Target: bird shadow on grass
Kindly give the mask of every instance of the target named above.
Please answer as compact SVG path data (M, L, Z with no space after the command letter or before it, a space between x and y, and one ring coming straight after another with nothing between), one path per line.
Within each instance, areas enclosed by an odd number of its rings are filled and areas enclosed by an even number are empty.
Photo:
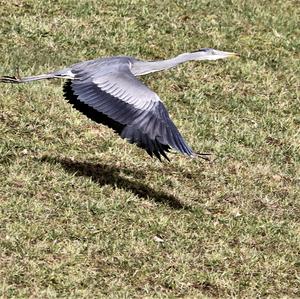
M101 186L105 185L109 185L129 191L142 198L147 199L151 199L156 202L165 204L174 209L189 209L189 207L185 205L178 199L174 196L161 191L157 191L143 183L136 180L135 179L131 180L122 176L121 172L130 174L134 174L134 176L140 178L145 176L144 172L139 170L125 169L116 165L112 165L87 162L75 161L73 159L60 157L43 156L40 160L51 164L59 164L68 172L77 176L81 176L88 177Z

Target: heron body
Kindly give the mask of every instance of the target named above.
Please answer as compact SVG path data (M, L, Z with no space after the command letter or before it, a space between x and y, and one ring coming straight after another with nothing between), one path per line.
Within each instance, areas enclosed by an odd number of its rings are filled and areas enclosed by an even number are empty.
M220 59L235 55L234 53L205 48L191 53L184 53L168 60L156 61L141 61L132 57L120 56L91 60L78 63L64 69L36 76L20 78L4 76L0 78L0 82L9 83L23 83L45 79L63 78L67 80L64 86L64 94L67 101L75 108L94 121L108 126L129 142L133 143L147 151L150 156L155 155L159 160L162 156L168 160L167 154L172 148L190 157L196 157L195 153L187 144L172 121L164 105L158 95L136 78L143 75L171 68L181 63L192 60L213 60Z

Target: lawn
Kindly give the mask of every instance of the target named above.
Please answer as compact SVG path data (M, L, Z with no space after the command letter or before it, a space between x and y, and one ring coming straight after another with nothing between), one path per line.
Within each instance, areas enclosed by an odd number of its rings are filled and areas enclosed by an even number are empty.
M300 6L293 0L253 1L230 0L222 1L62 1L11 0L0 2L0 75L31 75L59 69L79 61L105 56L128 55L147 60L163 59L204 47L239 52L240 59L209 62L190 62L175 69L142 77L143 81L160 95L182 134L195 151L212 153L211 160L191 159L176 153L170 154L171 163L151 159L143 150L127 143L105 127L94 123L73 109L63 98L63 81L58 80L19 85L0 84L0 298L7 298L257 298L300 298L300 169L299 22Z

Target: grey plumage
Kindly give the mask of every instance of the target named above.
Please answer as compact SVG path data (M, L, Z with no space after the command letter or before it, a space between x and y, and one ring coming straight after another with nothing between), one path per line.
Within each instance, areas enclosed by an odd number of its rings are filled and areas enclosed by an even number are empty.
M190 157L197 156L186 143L169 116L165 107L156 93L152 91L135 77L170 68L187 61L194 60L213 60L220 59L235 55L234 53L219 51L212 49L201 49L195 52L182 54L174 58L162 61L141 61L132 57L122 56L98 59L78 63L62 70L36 76L20 78L4 76L0 78L0 82L9 83L22 83L45 79L63 78L68 79L64 86L64 93L68 102L88 117L97 122L108 126L116 131L120 136L144 149L151 155L161 159L161 155L168 160L167 153L172 148Z

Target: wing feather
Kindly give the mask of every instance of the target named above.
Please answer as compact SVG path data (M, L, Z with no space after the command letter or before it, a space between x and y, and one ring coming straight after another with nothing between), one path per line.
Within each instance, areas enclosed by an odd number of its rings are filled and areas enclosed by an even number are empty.
M147 151L150 156L154 155L159 159L163 157L169 160L166 153L172 148L189 156L194 156L193 152L183 139L170 117L165 107L157 95L136 78L130 71L130 64L127 62L122 64L119 60L117 68L112 67L113 71L108 71L106 68L101 70L103 64L94 64L83 70L79 65L71 72L75 74L75 79L67 81L64 86L65 96L70 103L77 109L93 120L108 126L113 129L123 138L127 139L128 142L133 143ZM96 72L94 67L98 67Z

